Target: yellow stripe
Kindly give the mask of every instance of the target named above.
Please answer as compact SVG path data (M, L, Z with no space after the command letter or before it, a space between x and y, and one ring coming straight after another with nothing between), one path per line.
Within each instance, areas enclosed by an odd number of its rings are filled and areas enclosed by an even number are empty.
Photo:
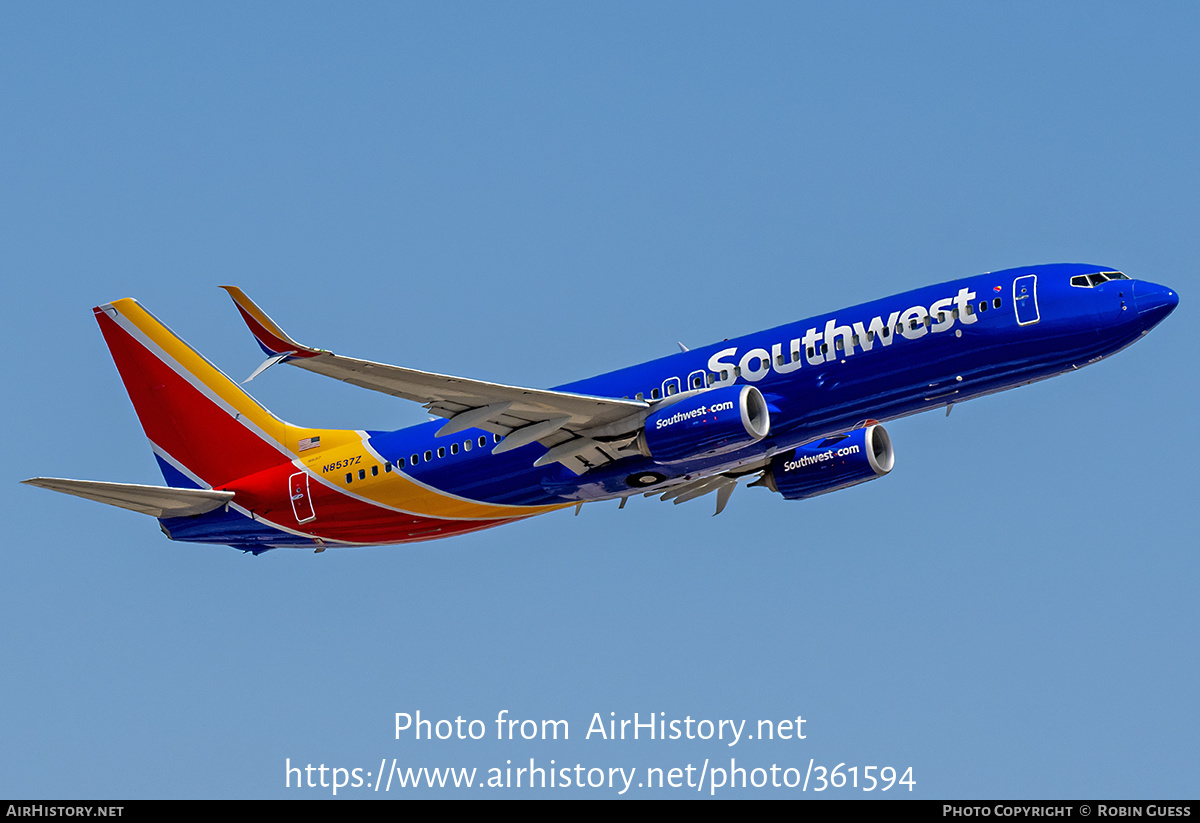
M425 516L454 519L502 519L537 515L574 505L517 506L490 504L460 499L427 488L396 471L370 476L370 467L381 463L357 431L298 427L281 421L131 298L114 301L111 305L166 354L240 415L293 455L300 457L309 470L341 490L387 507ZM338 483L344 471L322 473L322 465L362 453L369 478L359 481L355 468L353 484ZM299 453L299 440L320 436L320 448Z
M464 500L440 494L419 485L403 475L393 472L394 479L379 485L363 496L383 505L412 511L414 505L420 508L416 513L454 519L495 519L532 516L564 508L572 504L541 506L506 506L487 504Z
M478 503L441 494L418 484L396 471L386 475L387 481L364 489L353 489L356 494L382 505L428 516L455 519L499 519L537 515L564 508L572 504L541 506L509 506Z
M201 383L239 415L293 455L299 455L299 439L320 435L323 449L360 441L357 432L350 430L309 429L291 425L281 420L256 401L228 377L176 335L133 299L125 298L111 304L127 320L197 381Z
M424 516L453 519L500 519L534 516L567 507L572 503L536 506L493 504L463 499L428 488L396 470L384 473L381 459L365 440L357 436L353 445L347 443L337 447L324 448L311 456L306 452L303 462L311 472L339 490L377 504ZM361 454L363 462L325 473L322 468L341 459L351 459ZM379 475L371 476L372 466L379 466ZM349 485L344 482L346 472L354 478ZM360 468L368 474L363 480L357 476ZM322 435L322 448L327 443Z

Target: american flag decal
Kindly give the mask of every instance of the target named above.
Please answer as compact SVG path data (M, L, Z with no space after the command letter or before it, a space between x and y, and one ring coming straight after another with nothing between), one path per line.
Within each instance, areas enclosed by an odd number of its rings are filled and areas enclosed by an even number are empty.
M303 452L303 451L319 447L320 445L320 436L314 436L299 440L299 451Z

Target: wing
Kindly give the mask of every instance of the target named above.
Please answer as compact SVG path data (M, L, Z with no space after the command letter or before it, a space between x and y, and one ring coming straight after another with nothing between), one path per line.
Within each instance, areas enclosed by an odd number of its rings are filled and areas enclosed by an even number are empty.
M635 452L627 451L651 405L640 401L518 387L439 374L346 357L297 343L237 287L224 286L268 359L248 378L247 382L275 363L285 362L347 383L420 403L432 414L449 419L436 434L441 438L473 427L504 436L494 451L499 454L537 441L549 450L534 462L537 466L559 461L577 474Z

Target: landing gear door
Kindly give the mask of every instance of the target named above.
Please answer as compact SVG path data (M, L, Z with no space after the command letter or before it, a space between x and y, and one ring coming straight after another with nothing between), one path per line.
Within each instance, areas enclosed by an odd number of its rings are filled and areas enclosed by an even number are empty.
M296 472L289 477L289 494L295 518L298 523L305 523L316 518L309 491L309 475L304 472Z
M1018 325L1024 326L1037 323L1040 318L1036 294L1036 284L1037 276L1032 274L1016 278L1013 285L1014 295L1014 304Z

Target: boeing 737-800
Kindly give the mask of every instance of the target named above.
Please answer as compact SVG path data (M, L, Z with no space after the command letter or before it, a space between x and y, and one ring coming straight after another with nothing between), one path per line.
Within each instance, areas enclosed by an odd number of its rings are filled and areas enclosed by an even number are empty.
M168 487L35 477L30 484L153 515L171 540L226 544L255 554L284 546L315 549L415 542L474 531L587 502L653 495L678 503L714 493L719 514L742 478L795 501L872 480L892 470L892 440L879 422L945 406L1082 368L1122 350L1162 321L1178 304L1176 292L1102 266L1053 264L1000 271L934 285L546 390L454 377L350 358L297 343L236 287L225 287L267 358L250 379L279 362L422 404L437 420L394 431L318 429L284 423L130 298L93 309Z

